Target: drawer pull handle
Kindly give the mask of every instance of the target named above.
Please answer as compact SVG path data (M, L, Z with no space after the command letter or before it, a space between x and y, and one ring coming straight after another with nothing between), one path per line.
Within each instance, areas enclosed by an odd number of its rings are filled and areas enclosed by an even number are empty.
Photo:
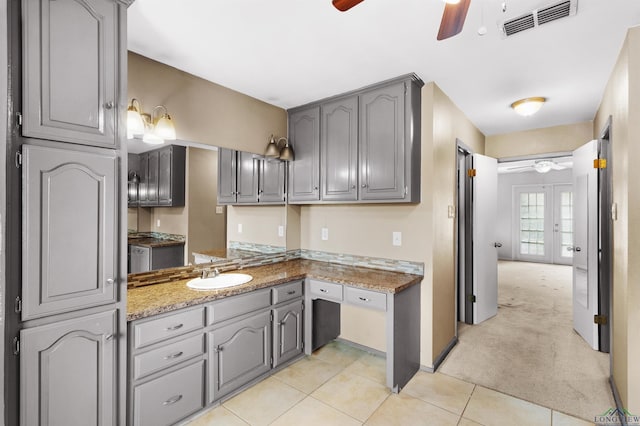
M329 292L325 289L321 288L320 289L319 288L320 292L326 293Z
M177 395L163 402L162 405L165 406L171 405L176 403L182 399L183 397L182 393L181 395Z
M179 324L165 328L166 331L174 331L179 329L183 327L183 324L181 323Z
M296 292L295 290L291 290L287 292L287 295L292 295L296 293Z
M183 355L183 351L182 351L168 355L164 357L165 360L174 359L179 357Z
M369 302L370 300L370 299L363 297L359 297L359 301L360 300L364 302Z
M105 341L109 341L113 340L114 336L113 334L108 334L104 336L105 340Z

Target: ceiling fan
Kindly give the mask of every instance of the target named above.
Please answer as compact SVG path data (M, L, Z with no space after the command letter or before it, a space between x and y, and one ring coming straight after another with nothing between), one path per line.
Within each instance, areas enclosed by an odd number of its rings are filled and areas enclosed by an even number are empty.
M471 0L445 0L446 2L445 7L437 37L437 40L443 40L456 35L462 30ZM343 12L348 10L365 0L332 0L333 6Z
M539 159L541 160L536 160L530 164L524 165L523 166L507 167L504 170L507 172L511 172L519 170L530 169L537 171L539 173L546 173L552 170L562 170L567 168L571 166L572 162L568 161L557 162L552 159Z

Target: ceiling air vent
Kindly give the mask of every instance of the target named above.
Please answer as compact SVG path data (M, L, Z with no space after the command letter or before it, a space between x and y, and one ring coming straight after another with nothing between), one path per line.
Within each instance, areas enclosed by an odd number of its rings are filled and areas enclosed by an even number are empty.
M501 27L503 33L503 37L508 37L523 31L537 27L540 25L554 21L563 18L575 15L577 11L577 0L565 0L565 1L534 10L521 16L504 21Z

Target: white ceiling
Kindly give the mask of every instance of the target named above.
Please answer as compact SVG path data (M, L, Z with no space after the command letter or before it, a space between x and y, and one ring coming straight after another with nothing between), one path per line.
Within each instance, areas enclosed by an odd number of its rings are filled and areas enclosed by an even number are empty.
M290 108L414 71L424 82L434 81L484 134L490 135L585 121L593 119L628 28L640 24L640 0L578 0L578 14L502 39L496 23L559 1L555 0L506 0L507 12L501 13L502 0L472 0L463 32L454 38L438 42L436 37L444 5L441 0L366 0L347 12L338 12L328 0L136 0L129 9L128 44L130 50L280 107ZM545 96L549 101L537 115L527 118L519 117L508 107L512 101L529 96ZM482 37L477 34L483 17L488 33Z

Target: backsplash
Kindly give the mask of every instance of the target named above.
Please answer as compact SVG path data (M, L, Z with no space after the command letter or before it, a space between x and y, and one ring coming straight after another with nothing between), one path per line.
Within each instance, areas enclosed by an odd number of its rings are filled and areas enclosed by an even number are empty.
M302 249L300 252L300 258L305 259L335 263L351 266L356 266L389 271L408 273L418 275L424 275L424 263L389 259L354 255L334 253Z
M256 252L267 254L282 254L286 251L286 247L263 244L259 244L243 242L233 241L228 241L228 248L232 249Z

